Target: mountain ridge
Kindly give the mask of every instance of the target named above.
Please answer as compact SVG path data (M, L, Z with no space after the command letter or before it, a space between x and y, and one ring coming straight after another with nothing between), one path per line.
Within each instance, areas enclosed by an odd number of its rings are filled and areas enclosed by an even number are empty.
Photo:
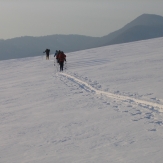
M55 50L63 50L65 53L83 50L93 48L110 45L115 44L124 43L142 40L150 39L152 38L163 37L163 17L158 15L150 14L143 14L138 17L132 21L130 22L120 29L113 32L105 36L101 37L95 37L80 35L71 34L67 35L55 34L57 35L39 36L41 37L26 36L20 37L4 40L0 39L0 60L28 57L35 56L43 55L43 51L47 48L51 49L51 53L55 53Z

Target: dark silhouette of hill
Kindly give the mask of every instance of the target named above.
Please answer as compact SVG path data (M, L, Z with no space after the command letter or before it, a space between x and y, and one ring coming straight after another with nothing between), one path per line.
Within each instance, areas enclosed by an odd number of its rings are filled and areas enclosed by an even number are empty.
M163 37L163 25L158 26L153 25L149 26L148 26L139 25L132 27L121 34L114 39L109 42L109 44L115 44L131 42L136 41L150 39L152 38Z
M104 46L114 44L123 43L130 42L134 41L143 40L160 37L163 37L161 27L163 30L162 25L163 27L163 17L158 15L150 14L143 14L132 21L126 25L122 28L116 31L111 33L108 35L101 38L100 42L97 43L101 45L99 46ZM138 33L139 37L137 35ZM144 30L146 29L147 31ZM145 32L144 34L142 33ZM141 36L140 34L141 32ZM124 42L123 41L124 39Z
M162 16L147 14L143 14L126 25L122 28L105 36L101 37L93 37L77 35L54 35L38 37L32 37L28 36L16 38L5 40L0 40L0 60L10 59L17 58L30 57L43 55L43 51L47 48L51 49L51 53L54 54L56 50L62 50L65 52L70 52L88 49L97 47L129 42L143 40L160 37L163 37L163 18Z
M44 55L43 52L47 48L51 50L52 51L50 52L54 54L56 50L62 50L65 52L71 52L86 49L90 47L86 46L95 39L97 38L87 36L75 35L49 35L51 36L33 37L28 36L16 38L5 40L0 40L0 60L12 59L17 58L29 57L36 56Z

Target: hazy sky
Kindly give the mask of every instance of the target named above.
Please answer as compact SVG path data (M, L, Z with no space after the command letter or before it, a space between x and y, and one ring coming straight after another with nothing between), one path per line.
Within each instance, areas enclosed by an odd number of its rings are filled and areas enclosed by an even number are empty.
M0 0L0 39L5 39L23 36L42 36L56 34L77 34L91 36L103 36L108 34L122 27L134 19L142 14L146 13L151 14L155 14L163 16L163 0Z

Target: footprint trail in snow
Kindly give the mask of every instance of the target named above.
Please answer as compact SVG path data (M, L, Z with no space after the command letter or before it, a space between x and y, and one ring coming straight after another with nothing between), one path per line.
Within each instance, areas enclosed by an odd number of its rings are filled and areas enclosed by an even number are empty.
M132 102L137 103L135 104L140 105L144 106L145 105L147 107L151 108L151 107L156 111L163 112L163 105L151 102L138 99L132 98L133 97L124 96L120 95L107 92L99 90L96 89L92 87L92 86L85 82L71 75L64 73L59 73L59 75L60 75L67 78L68 80L72 80L71 81L76 83L86 90L88 90L97 94L103 95L116 100L125 101L125 102L128 101L131 103Z

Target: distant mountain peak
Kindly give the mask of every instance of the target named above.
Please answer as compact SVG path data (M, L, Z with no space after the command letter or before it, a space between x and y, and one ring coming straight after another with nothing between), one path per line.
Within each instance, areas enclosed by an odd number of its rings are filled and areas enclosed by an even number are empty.
M113 44L129 42L134 41L143 40L152 38L163 37L163 17L158 15L152 14L146 14L146 13L139 16L129 23L127 24L122 28L116 31L111 33L108 35L103 37L103 43L101 40L101 46Z
M158 15L152 14L143 14L141 15L126 25L125 28L130 28L134 26L141 25L148 25L146 26L153 25L163 25L163 17Z
M163 18L162 16L155 14L149 14L145 13L139 16L140 17L158 17Z

